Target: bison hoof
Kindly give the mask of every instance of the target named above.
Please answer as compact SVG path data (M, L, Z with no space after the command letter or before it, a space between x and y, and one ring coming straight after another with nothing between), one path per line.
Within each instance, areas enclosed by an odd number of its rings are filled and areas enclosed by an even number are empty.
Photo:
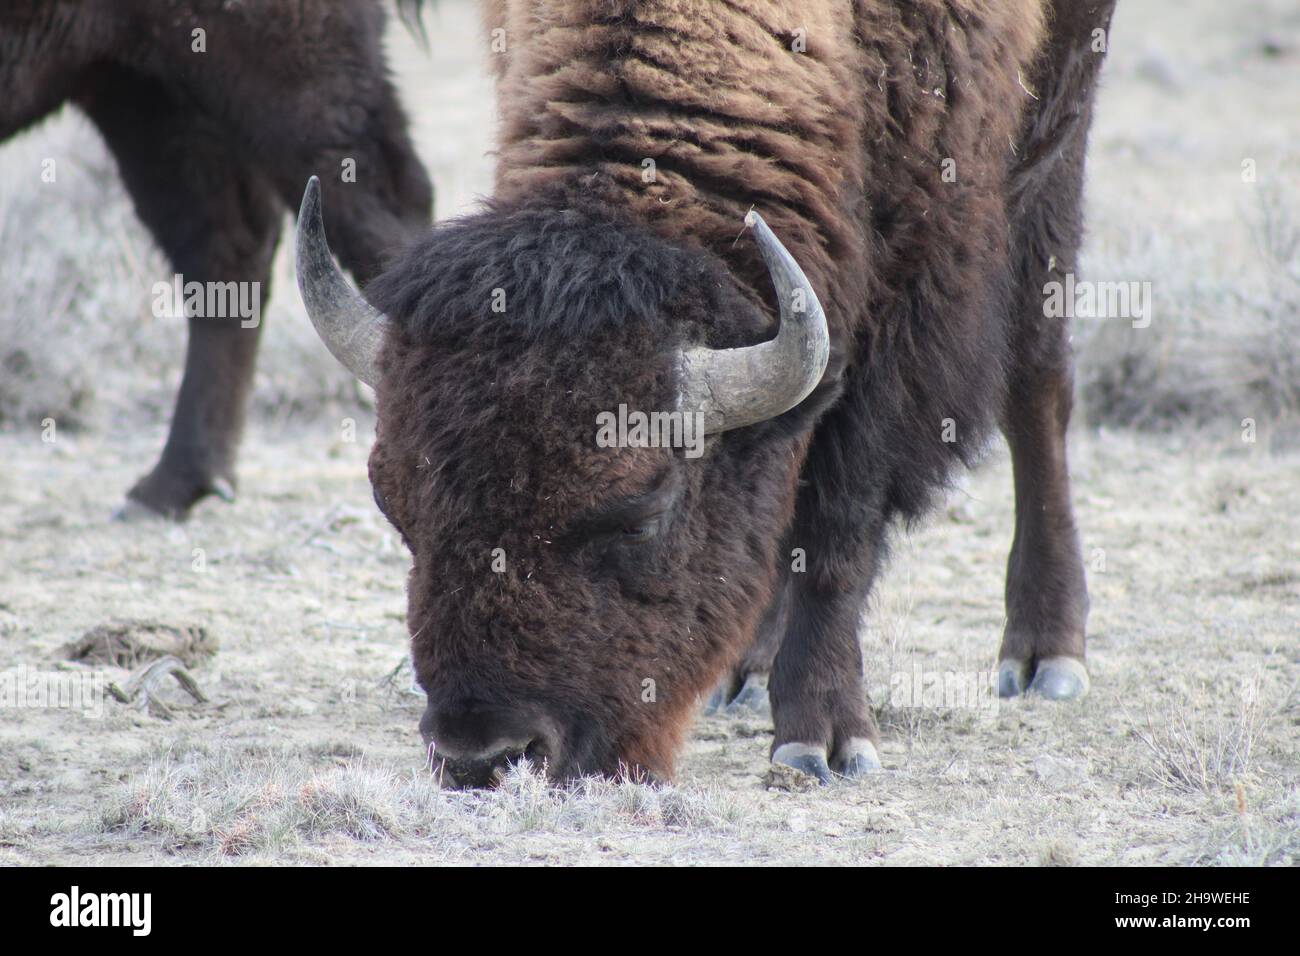
M1029 683L1029 666L1027 662L1009 658L1000 661L998 671L998 691L999 697L1008 698L1022 695Z
M842 777L851 779L861 777L881 769L882 765L875 746L871 740L864 738L852 738L837 751L833 769Z
M1000 662L998 672L998 695L1004 698L1018 696L1028 693L1035 694L1054 700L1070 700L1085 696L1090 686L1088 673L1083 663L1073 658L1060 656L1041 659L1031 673L1029 665L1025 662L1009 658Z
M737 717L750 716L768 716L772 713L767 685L768 674L751 674L746 679L740 691L732 701L726 705L724 712L729 716Z
M1081 698L1088 692L1090 684L1089 676L1084 664L1076 659L1068 657L1056 657L1040 660L1028 691L1053 700L1071 700Z
M113 515L127 521L141 514L141 509L174 521L185 521L194 505L207 496L213 495L227 502L233 502L236 498L234 484L226 477L178 477L166 472L161 465L135 485L128 494L127 504Z
M780 746L772 754L772 762L786 766L814 777L823 785L832 782L833 775L826 758L826 752L824 748L813 745L797 743L788 743Z
M111 513L111 520L115 522L132 523L139 523L158 520L162 520L166 517L161 513L131 498L128 498Z
M734 698L730 698L731 678L725 678L713 692L704 706L703 712L705 716L724 715L730 717L768 717L771 713L770 701L767 688L768 674L751 674L745 680L744 684Z

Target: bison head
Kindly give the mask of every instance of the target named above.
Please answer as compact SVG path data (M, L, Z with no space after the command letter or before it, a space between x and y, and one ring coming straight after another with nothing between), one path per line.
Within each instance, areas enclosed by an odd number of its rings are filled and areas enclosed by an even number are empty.
M299 222L299 282L312 319L334 355L377 390L378 426L369 469L376 500L412 552L408 614L416 676L429 700L420 728L446 779L462 785L490 782L505 762L527 756L557 780L588 772L672 774L673 758L697 703L744 648L773 589L780 540L793 515L795 488L813 418L835 390L819 386L829 358L826 319L800 268L758 217L749 219L780 302L777 319L711 255L596 211L504 205L438 228L367 289L373 308L340 276L325 245L317 185L312 181Z

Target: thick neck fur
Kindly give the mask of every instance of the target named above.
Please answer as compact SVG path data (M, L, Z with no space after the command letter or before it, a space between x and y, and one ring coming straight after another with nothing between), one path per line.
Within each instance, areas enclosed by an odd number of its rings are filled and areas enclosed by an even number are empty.
M487 25L495 34L501 125L496 197L507 203L554 195L558 204L593 200L616 208L674 241L692 241L719 255L758 297L767 297L766 282L751 240L737 241L746 209L757 208L807 271L843 331L861 329L865 299L889 297L891 259L930 241L946 222L924 222L927 207L975 184L994 194L1010 158L1018 111L1006 107L1029 98L1019 82L1037 46L1042 18L1039 0L529 0L498 0L487 7ZM944 158L954 158L960 180L956 187L942 180Z

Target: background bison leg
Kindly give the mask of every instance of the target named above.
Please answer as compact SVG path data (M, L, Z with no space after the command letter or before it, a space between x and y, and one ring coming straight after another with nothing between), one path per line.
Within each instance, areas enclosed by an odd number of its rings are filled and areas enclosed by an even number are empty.
M379 274L387 259L431 228L435 191L407 133L407 122L392 84L375 76L373 84L342 84L323 62L321 75L306 78L317 94L334 92L329 108L337 118L358 118L358 125L343 134L317 126L292 128L294 138L270 145L264 167L274 173L276 189L291 209L298 211L308 179L314 174L321 179L323 208L331 251L360 284ZM317 139L327 133L331 139Z
M790 603L788 563L782 558L778 583L772 600L764 612L757 627L755 640L735 668L723 679L706 706L705 714L713 714L720 711L730 716L767 715L771 710L769 688L770 674L789 623L789 607ZM780 553L788 554L790 549L786 548Z
M249 169L225 127L173 99L161 83L118 68L104 68L91 76L78 100L101 131L115 157L138 214L185 282L257 283L258 309L264 311L269 289L270 268L279 233L282 210L268 183ZM129 499L170 518L183 518L196 502L211 492L232 498L235 483L234 464L252 378L261 322L247 329L238 314L228 317L190 318L186 364L168 439L158 464L130 490Z
M1082 190L1086 145L1096 81L1105 53L1097 48L1095 31L1107 29L1114 4L1057 4L1046 56L1041 58L1033 80L1039 98L1025 120L1018 152L1023 162L1013 171L1011 212L1016 283L1011 335L1012 361L1001 425L1011 449L1016 497L1016 524L1006 581L1007 622L999 658L999 692L1006 697L1030 690L1058 700L1079 697L1089 689L1084 660L1088 599L1081 550L1071 505L1066 450L1066 433L1072 407L1073 373L1068 320L1045 315L1043 287L1050 282L1063 283L1074 270L1083 233Z
M278 170L280 195L295 211L300 206L304 189L311 174L321 178L326 229L332 251L358 282L363 284L380 273L387 258L432 227L433 190L425 172L402 133L399 140L395 129L393 142L375 144L397 163L395 169L387 166L374 179L360 176L356 182L341 182L338 174L340 158L330 150L323 150L313 159L293 162L286 156L284 169L297 170L288 177ZM401 147L395 156L388 146Z
M1065 436L1071 403L1072 376L1068 367L1025 372L1018 376L1009 394L1004 427L1012 453L1015 490L1016 522L1006 581L1007 621L999 657L999 694L1008 697L1030 689L1059 700L1083 695L1089 685L1084 659L1088 597L1079 540L1071 507L1065 445Z
M850 401L833 409L819 425L804 466L795 519L783 559L788 563L791 549L803 548L807 570L787 573L788 622L771 671L770 690L775 733L771 757L828 781L833 773L854 777L878 768L878 733L865 692L859 629L861 613L884 555L884 532L889 518L882 494L852 450L863 446L861 431L868 424Z

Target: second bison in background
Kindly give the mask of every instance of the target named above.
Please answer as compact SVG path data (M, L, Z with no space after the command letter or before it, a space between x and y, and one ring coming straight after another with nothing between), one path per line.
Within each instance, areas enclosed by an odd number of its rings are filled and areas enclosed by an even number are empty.
M378 390L379 423L369 467L377 501L413 551L408 617L416 675L429 700L420 729L449 782L483 784L520 756L544 764L553 779L622 768L667 777L696 705L723 678L728 691L769 680L775 731L771 757L829 780L878 768L877 732L864 690L858 624L894 522L921 516L957 466L976 459L997 422L1011 444L1018 518L1006 584L1007 620L1000 655L1001 691L1070 699L1087 691L1084 631L1088 602L1064 459L1072 374L1066 322L1044 317L1041 289L1073 269L1081 236L1080 197L1087 128L1113 2L1014 0L729 0L512 0L489 7L498 53L501 136L496 194L482 213L442 226L369 287L369 305L331 267L312 186L299 221L300 283L314 321L336 356ZM675 447L602 447L597 422L623 408L696 416L711 437L701 458ZM772 226L752 216L753 238L737 235L751 206Z
M331 236L343 262L361 282L378 273L384 254L427 228L432 214L432 189L416 156L383 56L384 0L249 0L233 4L214 0L15 0L0 10L0 142L72 102L89 116L106 140L140 217L186 286L237 288L243 300L258 294L260 316L285 207L296 208L304 179L315 173L329 184ZM246 315L191 314L185 371L162 460L130 492L130 501L153 512L180 519L206 494L234 495L235 459L262 326ZM415 17L418 4L407 1L404 8Z

